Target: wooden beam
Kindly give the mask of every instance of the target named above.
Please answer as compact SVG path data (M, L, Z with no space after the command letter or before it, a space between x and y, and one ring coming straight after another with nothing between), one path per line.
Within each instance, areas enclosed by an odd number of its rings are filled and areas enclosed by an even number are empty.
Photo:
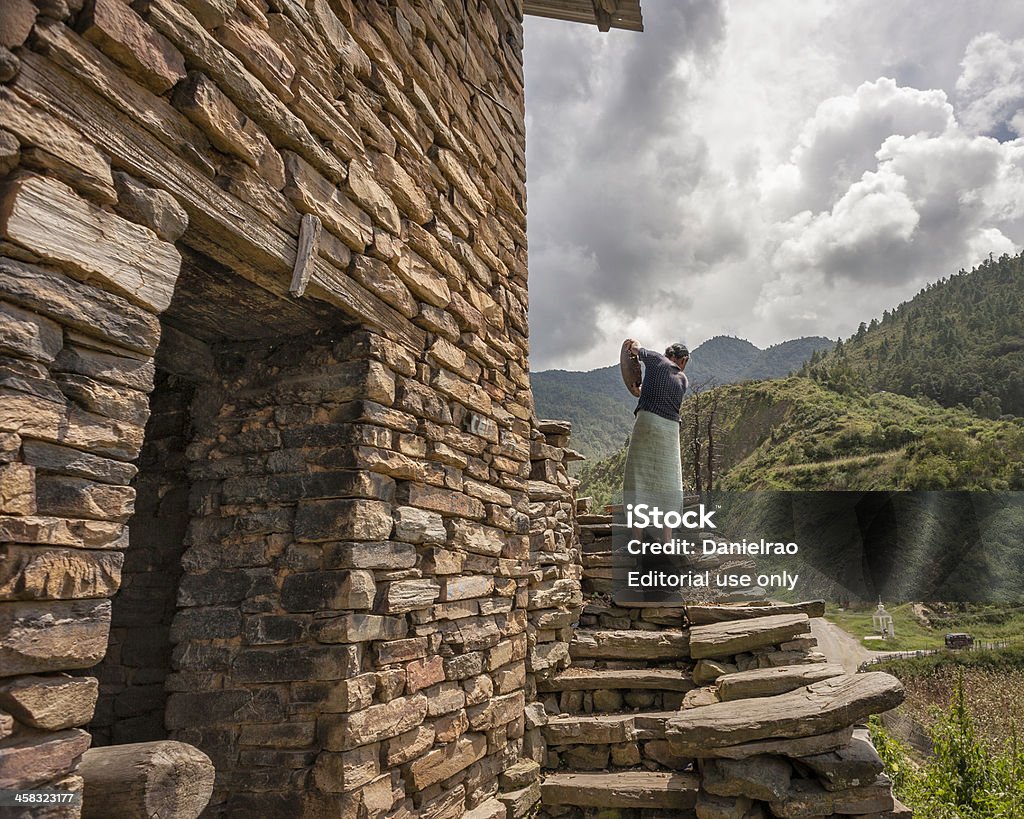
M312 261L317 255L322 226L321 221L317 216L310 214L304 214L301 220L297 254L293 272L292 280L289 290L290 294L298 298L304 294L313 271Z
M181 241L217 260L275 295L286 298L297 253L297 241L254 208L225 192L211 179L192 167L181 157L92 90L39 54L27 50L22 56L22 68L13 85L46 110L63 120L87 125L92 142L133 175L171 193L189 213L189 229ZM324 258L316 258L307 288L308 295L334 305L367 326L417 352L425 347L425 332Z
M612 28L643 32L643 26L640 0L524 0L523 7L524 14L589 24L597 24L602 31L606 31L605 24Z
M76 773L84 779L82 819L107 819L112 816L121 819L196 819L206 806L213 793L215 770L211 761L202 751L185 743L173 741L156 741L94 748L85 751Z

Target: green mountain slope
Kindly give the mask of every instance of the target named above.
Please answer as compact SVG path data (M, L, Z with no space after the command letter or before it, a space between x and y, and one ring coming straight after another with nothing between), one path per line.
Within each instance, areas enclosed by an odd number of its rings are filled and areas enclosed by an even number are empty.
M841 389L886 390L912 396L926 396L945 406L963 405L990 419L1005 413L1024 416L1024 255L987 261L968 273L964 271L924 288L918 295L868 325L862 324L857 333L832 351L811 360L803 371L822 383Z
M963 409L944 408L927 401L882 391L870 394L842 395L808 379L793 378L720 388L720 486L731 489L783 489L792 490L1017 489L1024 488L1024 466L1019 459L1024 449L1024 425L1015 422L987 420Z
M799 370L813 355L823 353L833 348L836 344L828 338L813 336L786 341L761 351L741 373L736 381L781 378ZM732 383L723 381L721 383Z
M791 377L786 379L721 386L702 396L705 401L717 397L716 489L840 490L969 489L1024 489L1024 424L1020 420L991 421L964 409L940 407L934 402L882 391L870 394L842 394L807 378ZM593 496L598 504L611 502L620 488L625 454L624 448L605 459L583 466L580 494ZM685 444L687 412L693 398L684 403L684 481L691 487L692 457Z
M537 417L567 420L574 426L570 445L589 458L602 457L622 446L631 426L635 400L624 387L618 365L586 372L551 370L531 374Z
M538 417L570 420L573 424L572 446L590 458L602 458L620 449L631 428L636 401L624 387L617 364L587 372L552 370L530 373ZM815 352L830 349L834 342L822 337L809 337L789 341L761 350L748 341L726 336L717 336L692 349L687 374L691 385L731 383L745 379L782 377L800 368Z

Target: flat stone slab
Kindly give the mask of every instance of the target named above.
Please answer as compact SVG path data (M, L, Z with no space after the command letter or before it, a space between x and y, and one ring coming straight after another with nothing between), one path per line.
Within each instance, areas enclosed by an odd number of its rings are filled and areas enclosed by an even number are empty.
M724 797L712 794L702 789L698 795L696 814L699 819L745 819L749 816L763 817L763 813L755 813L751 811L752 801L749 797L744 796L736 797Z
M729 621L690 628L689 651L694 659L727 657L754 649L778 645L810 631L809 617L803 613L796 613L753 618L748 620Z
M545 738L550 745L599 744L611 744L632 741L635 737L634 714L592 714L590 715L571 715L552 717L542 729Z
M659 712L643 712L633 714L636 738L638 740L653 740L664 739L668 720L677 715L678 711L663 711Z
M870 738L867 728L856 728L849 744L835 751L801 758L801 762L814 772L823 786L828 790L835 791L867 785L875 782L877 778L884 770L884 765Z
M744 620L773 615L803 613L811 617L822 617L825 611L825 603L822 599L792 604L762 605L692 605L686 607L687 620L694 626L738 620Z
M891 810L861 814L852 814L848 815L848 819L914 819L912 810L894 797L894 805Z
M736 797L745 796L764 801L775 801L785 799L790 789L793 770L791 764L784 758L766 755L758 757L756 761L720 759L709 759L704 762L702 768L702 788L711 794L721 797Z
M616 669L612 670L570 668L549 679L538 681L538 690L542 692L587 690L634 689L647 689L685 692L693 689L695 685L688 672L671 669Z
M668 722L666 734L674 752L686 756L708 756L707 750L767 739L793 739L829 733L861 722L870 714L888 711L904 700L904 686L894 677L881 671L861 674L836 676L780 695L712 704L682 712Z
M828 791L815 780L792 780L790 791L783 800L770 802L772 815L786 819L809 819L836 814L849 815L866 814L877 815L894 809L895 803L891 789L891 781L885 775L879 775L874 782L864 786L837 791Z
M791 691L810 684L847 673L841 665L828 663L810 663L812 664L789 665L772 668L756 669L723 675L717 679L719 699L724 702L753 697L773 696Z
M652 808L686 810L695 806L699 785L699 778L695 774L640 771L609 773L560 773L547 776L541 786L542 803L551 806L558 805L603 808Z
M781 739L761 740L725 747L704 749L700 755L703 758L715 758L741 760L763 755L777 755L792 758L802 758L808 755L821 754L844 747L849 743L853 732L852 726L825 734L793 739Z
M587 630L581 629L576 631L570 644L570 655L576 659L587 659L676 660L689 658L689 632L662 630L654 631L622 630Z

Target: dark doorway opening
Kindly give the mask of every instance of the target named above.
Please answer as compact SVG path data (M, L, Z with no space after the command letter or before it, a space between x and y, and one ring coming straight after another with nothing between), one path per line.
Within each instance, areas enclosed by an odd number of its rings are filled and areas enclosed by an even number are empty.
M186 249L172 304L161 317L161 341L157 352L149 419L134 481L136 499L120 589L113 601L113 616L107 656L90 672L100 679L100 695L91 729L95 746L168 739L165 715L169 692L200 683L202 676L176 674L182 650L189 649L190 627L201 628L201 619L178 618L180 589L193 521L219 502L219 486L200 461L208 448L193 445L232 426L223 417L232 411L231 383L241 359L265 357L283 345L304 347L347 332L336 309L312 301L283 299L251 283L207 257Z

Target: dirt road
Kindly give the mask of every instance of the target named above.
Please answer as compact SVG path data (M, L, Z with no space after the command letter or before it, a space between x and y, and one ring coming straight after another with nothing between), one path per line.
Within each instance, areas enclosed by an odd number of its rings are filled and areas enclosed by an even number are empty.
M857 639L837 626L822 618L811 618L810 622L812 635L817 638L819 651L824 654L829 661L841 664L848 673L855 673L862 662L877 656L884 656L890 652L874 652L863 647Z

